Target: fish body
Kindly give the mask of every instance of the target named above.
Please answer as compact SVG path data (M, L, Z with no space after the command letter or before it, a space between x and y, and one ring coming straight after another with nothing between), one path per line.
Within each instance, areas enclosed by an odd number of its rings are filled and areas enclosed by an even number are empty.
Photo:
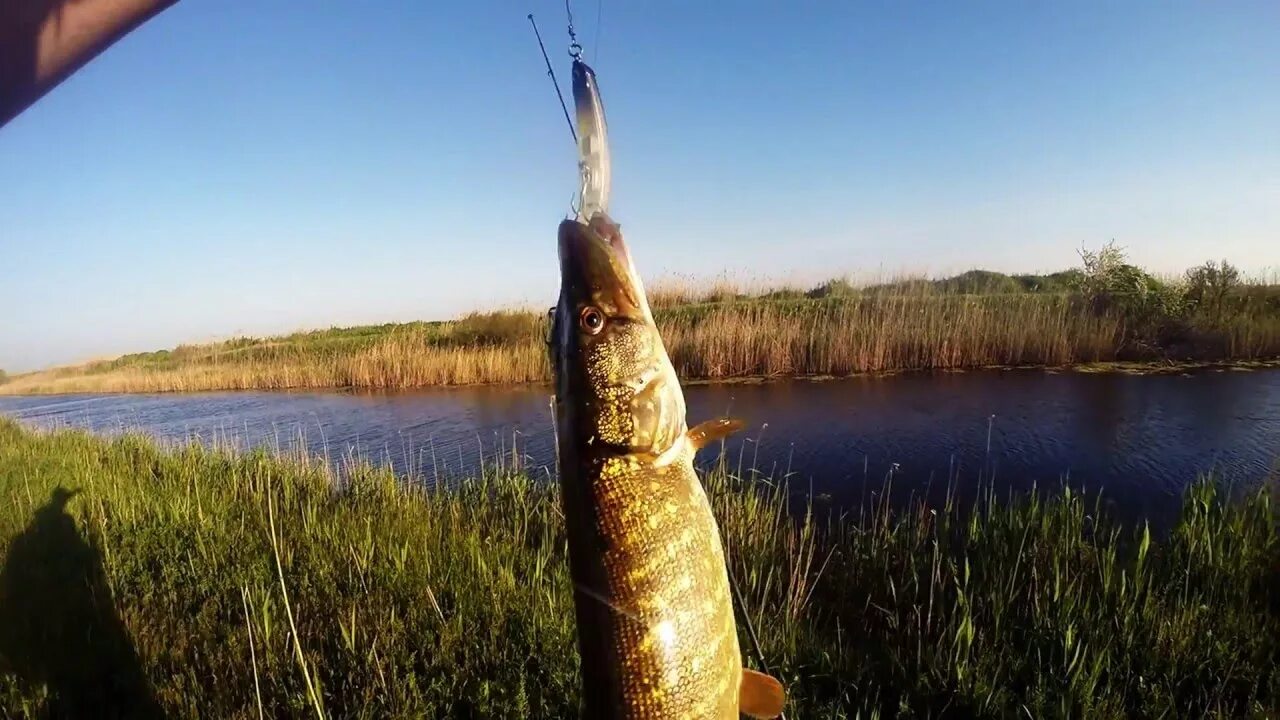
M566 520L583 683L584 717L595 719L737 719L740 711L759 717L773 717L780 713L784 696L777 680L743 669L723 548L714 514L692 464L698 447L737 428L733 421L713 421L688 430L684 397L618 226L601 211L586 223L570 218L559 227L561 286L550 339L555 378L555 401L562 504Z

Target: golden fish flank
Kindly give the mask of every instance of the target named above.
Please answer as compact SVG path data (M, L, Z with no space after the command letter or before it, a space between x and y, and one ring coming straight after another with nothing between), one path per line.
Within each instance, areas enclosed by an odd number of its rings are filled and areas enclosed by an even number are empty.
M690 718L737 719L740 711L756 717L777 717L785 698L775 679L743 669L724 556L714 516L692 464L696 449L736 429L734 422L716 421L687 430L682 392L616 225L600 214L588 225L568 220L560 226L561 294L555 313L552 343L562 496L566 519L582 669L585 718Z
M678 717L683 710L695 717L737 717L737 676L740 659L727 587L713 575L694 571L706 566L686 561L701 555L722 560L711 514L692 515L680 510L697 506L689 501L703 493L692 474L663 472L669 481L660 495L637 497L633 477L655 473L652 467L637 471L630 461L609 461L600 476L611 479L601 497L603 507L613 509L602 514L601 535L618 539L605 553L607 592L616 611L634 622L634 627L622 627L618 637L629 667L647 679L633 688L644 693L643 703L662 713L651 717Z

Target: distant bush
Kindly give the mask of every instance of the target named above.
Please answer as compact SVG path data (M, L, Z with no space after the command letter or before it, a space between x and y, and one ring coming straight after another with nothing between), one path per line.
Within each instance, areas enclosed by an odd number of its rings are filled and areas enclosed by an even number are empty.
M1074 280L1075 289L1098 310L1116 309L1128 315L1144 315L1148 310L1171 309L1170 303L1181 304L1181 296L1174 287L1163 282L1134 265L1128 263L1123 250L1112 241L1096 252L1081 249L1082 271Z
M805 293L805 296L812 299L817 299L833 297L848 297L858 294L858 289L846 279L842 278L835 278L827 281L811 289Z
M954 276L938 279L913 278L871 285L862 290L863 294L875 296L894 295L960 294L977 295L999 295L1029 293L1066 293L1075 291L1078 279L1082 274L1080 270L1074 269L1046 275L1023 274L1011 276L1000 272L981 269L974 269Z
M2 369L0 369L0 385L5 384L9 380L7 373Z
M1273 315L1280 314L1280 284L1269 285L1250 283L1243 284L1234 290L1230 296L1234 303L1239 305L1238 311L1252 313Z
M242 336L229 339L221 343L222 347L228 350L242 349L263 343L265 339L250 337L244 337ZM180 346L176 349L180 352L184 350L184 346Z
M1186 309L1185 297L1180 287L1164 282L1128 262L1123 249L1111 241L1095 252L1081 249L1082 269L1073 281L1074 287L1096 314L1114 313L1124 317L1126 341L1140 345L1163 345L1183 334L1182 323Z
M1023 292L1024 286L1012 277L1003 273L979 269L975 269L935 283L936 290L947 293L972 294L1002 294Z
M1070 269L1065 271L1056 272L1048 275L1024 274L1012 276L1013 278L1025 291L1047 293L1064 293L1072 291L1078 284L1083 273L1077 269Z
M1188 307L1205 314L1216 321L1221 319L1228 296L1241 284L1239 271L1225 260L1215 263L1211 261L1186 271L1185 276L1187 285L1185 293Z
M806 298L806 293L794 288L781 288L768 291L760 297L767 300L796 300Z
M1083 266L1081 274L1076 278L1075 289L1093 304L1101 309L1126 302L1125 298L1143 294L1146 288L1146 273L1127 262L1123 249L1111 241L1096 252L1082 249L1079 252Z

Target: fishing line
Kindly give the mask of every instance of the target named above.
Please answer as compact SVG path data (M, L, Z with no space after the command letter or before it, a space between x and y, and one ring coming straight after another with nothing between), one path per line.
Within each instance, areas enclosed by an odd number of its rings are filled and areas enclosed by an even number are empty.
M567 18L567 24L568 32L571 42L569 48L569 55L576 61L581 61L582 46L577 40L576 33L574 29L571 7L571 0L565 0L565 6Z
M575 147L578 141L574 125L567 110L567 106L545 48L532 13L527 16L533 28L540 49L546 65L548 74L552 80L567 124L568 124ZM572 36L572 25L570 19L570 31Z
M592 58L594 64L598 62L598 57L600 45L601 24L602 12L602 0L597 0L597 19L593 49Z
M729 575L730 583L742 613L742 617L755 653L756 658L761 667L761 671L768 675L774 675L765 660L761 645L751 620L749 610L738 584L730 568ZM780 712L776 720L786 720L786 714Z

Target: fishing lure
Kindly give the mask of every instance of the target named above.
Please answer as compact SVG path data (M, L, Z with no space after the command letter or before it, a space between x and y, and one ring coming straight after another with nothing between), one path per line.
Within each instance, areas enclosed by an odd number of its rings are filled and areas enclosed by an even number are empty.
M577 220L588 223L597 213L607 213L611 187L611 160L609 149L607 122L595 72L577 55L572 64L572 86L577 124L576 136L579 153L580 191L580 202L577 212Z

